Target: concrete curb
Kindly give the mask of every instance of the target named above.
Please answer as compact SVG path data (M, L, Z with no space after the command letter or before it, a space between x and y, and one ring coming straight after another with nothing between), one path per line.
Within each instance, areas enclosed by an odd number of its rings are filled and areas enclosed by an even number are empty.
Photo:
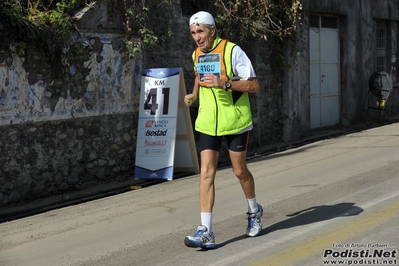
M81 203L127 192L129 191L147 187L164 182L166 180L136 180L132 178L132 180L121 182L117 182L109 184L105 184L81 191L79 191L57 195L23 204L7 206L0 209L0 223L7 222L17 219L19 219L41 213Z

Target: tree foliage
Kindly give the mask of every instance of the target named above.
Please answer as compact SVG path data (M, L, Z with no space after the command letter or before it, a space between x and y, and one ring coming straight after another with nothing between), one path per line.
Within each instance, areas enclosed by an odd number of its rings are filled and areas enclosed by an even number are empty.
M72 17L77 10L90 4L95 0L26 0L22 1L12 0L2 0L0 4L0 38L16 42L23 41L31 44L35 44L51 54L59 54L65 42L75 30ZM300 0L222 0L208 1L209 11L214 14L218 25L218 29L222 31L224 37L245 42L254 38L266 40L274 36L281 40L290 35L295 29L301 6ZM115 12L124 13L124 24L129 47L132 55L142 52L142 45L152 46L158 44L161 39L161 34L158 26L151 21L150 15L158 10L164 16L157 18L167 22L176 19L174 14L172 0L107 0L119 9ZM166 35L172 35L175 30L167 26Z
M281 39L290 36L296 30L297 20L300 16L300 12L302 6L299 0L217 0L212 8L215 14L217 14L216 18L218 26L223 30L226 35L238 37L240 41L244 41L255 38L267 40L273 35Z
M0 37L16 43L20 42L24 42L43 50L52 57L60 54L64 45L66 40L70 37L74 29L72 17L73 13L79 8L88 4L90 0L27 0L23 1L11 0L3 0L0 4Z
M169 36L174 32L170 26L172 20L175 19L175 14L171 6L171 0L154 0L150 1L146 0L121 0L124 11L124 27L125 27L127 43L130 48L130 56L133 56L137 53L141 53L144 46L150 47L158 44L164 38L160 37L165 34ZM158 14L158 18L157 19L159 23L154 24L151 18L152 14ZM158 27L158 26L162 20L162 27ZM161 10L161 17L158 11Z

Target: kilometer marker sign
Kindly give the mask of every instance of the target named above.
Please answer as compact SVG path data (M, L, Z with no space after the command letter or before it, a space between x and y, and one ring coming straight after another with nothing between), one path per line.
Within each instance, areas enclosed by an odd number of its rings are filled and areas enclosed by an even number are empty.
M184 106L183 99L186 92L184 82L183 74L181 68L158 68L154 69L144 69L142 74L138 126L137 134L136 157L134 177L140 179L165 179L172 180L175 170L199 172L194 140L188 108Z

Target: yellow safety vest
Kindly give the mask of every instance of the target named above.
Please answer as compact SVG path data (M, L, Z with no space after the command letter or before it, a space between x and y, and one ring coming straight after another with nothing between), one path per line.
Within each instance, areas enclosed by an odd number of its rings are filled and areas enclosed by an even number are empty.
M213 49L207 52L203 52L198 47L193 53L194 69L200 80L199 95L199 109L197 118L195 124L196 131L209 135L215 136L219 136L236 134L249 127L252 123L252 117L250 105L249 96L247 92L240 92L215 88L206 87L207 84L201 80L203 75L207 73L212 73L219 76L222 80L227 81L233 77L232 59L232 50L236 45L233 43L218 37L215 40L215 44Z

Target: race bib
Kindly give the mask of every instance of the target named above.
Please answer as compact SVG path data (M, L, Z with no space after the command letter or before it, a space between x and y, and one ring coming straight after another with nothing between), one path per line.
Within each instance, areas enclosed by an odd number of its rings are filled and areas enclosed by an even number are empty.
M220 64L220 54L203 54L198 57L198 63L196 64L196 68L199 75L200 82L204 82L204 74L208 74L212 73L220 78L221 67Z

